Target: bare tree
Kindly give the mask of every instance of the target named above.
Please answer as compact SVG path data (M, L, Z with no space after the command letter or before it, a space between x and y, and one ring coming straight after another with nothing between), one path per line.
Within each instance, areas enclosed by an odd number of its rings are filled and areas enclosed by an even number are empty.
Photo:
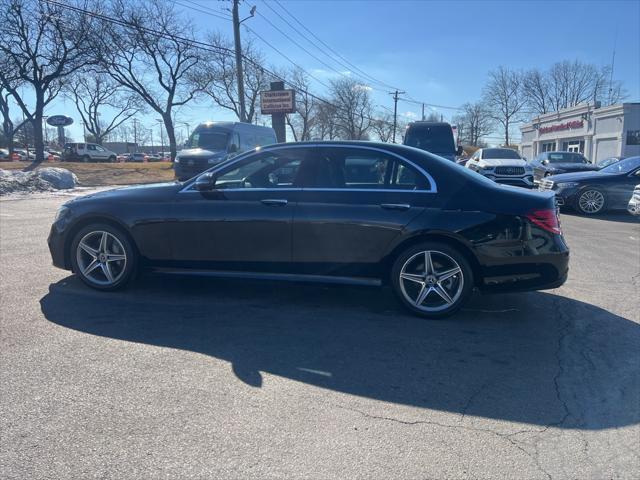
M59 93L63 84L67 78L90 61L90 43L91 19L83 14L44 1L28 0L0 0L0 22L3 26L0 30L0 83L22 111L27 121L34 126L35 163L44 161L43 126L44 109ZM27 95L33 95L35 103L31 109L28 105ZM27 89L26 96L22 90L22 85Z
M141 110L142 104L140 97L130 91L126 90L109 76L92 70L87 70L75 75L65 90L66 95L74 101L87 131L93 136L95 143L101 144L108 135L116 128L131 118ZM105 107L109 107L113 114L109 119L105 118Z
M176 156L176 140L174 122L172 113L176 107L182 106L193 100L199 88L190 81L189 76L195 69L200 59L200 52L190 40L194 35L192 24L178 13L172 3L161 0L114 0L111 15L122 21L123 25L111 25L102 37L99 56L103 73L110 75L116 82L136 94L154 111L162 118L167 133L172 159Z
M331 82L331 91L332 103L336 106L335 117L338 130L340 136L345 139L359 140L368 138L368 131L371 125L372 106L369 91L369 87L361 84L354 79L347 78L343 78Z
M238 99L235 57L228 52L233 52L233 43L216 32L209 34L208 41L214 48L205 52L202 60L191 75L192 82L214 101L218 106L231 111L240 119L240 106ZM249 39L243 43L243 56L245 60L243 64L246 113L247 123L252 123L258 115L259 92L268 88L268 76L261 66L264 62L264 58Z
M389 143L393 141L393 134L394 128L393 119L393 115L389 114L383 114L371 122L371 129L372 131L379 141ZM403 132L405 127L398 122L396 128L396 132Z
M533 111L539 114L544 114L552 111L552 102L548 75L538 69L531 69L523 74L522 81L522 92L526 99L528 107Z
M336 107L331 103L319 101L317 105L314 122L313 135L322 140L334 140L339 138L338 126L336 116Z
M296 92L296 113L286 115L286 122L290 129L294 141L309 141L315 124L315 115L317 108L317 103L314 97L309 93L310 86L308 74L299 68L294 68L289 76L289 83L292 84Z
M1 132L3 140L7 147L10 154L13 153L13 141L16 131L20 129L24 122L22 120L15 123L11 118L11 93L5 89L0 82L0 114L2 117L2 128Z
M602 68L575 60L554 63L549 70L545 71L534 69L524 73L522 81L522 90L530 109L538 115L571 107L588 102L594 103L598 101L606 105L619 102L626 97L626 93L620 82L611 80L611 70L608 66Z
M441 115L435 112L431 112L425 117L424 121L435 122L439 122L441 119Z
M489 72L489 81L484 90L484 101L491 114L492 118L502 126L505 140L505 145L510 145L510 128L519 121L521 112L526 102L525 97L522 92L522 76L520 73L513 71L501 66L496 70Z
M461 122L465 129L464 133L466 143L470 145L478 145L482 138L492 132L495 124L492 114L488 107L483 102L476 102L474 103L468 103L463 106L464 113L461 117ZM457 134L461 135L460 126Z

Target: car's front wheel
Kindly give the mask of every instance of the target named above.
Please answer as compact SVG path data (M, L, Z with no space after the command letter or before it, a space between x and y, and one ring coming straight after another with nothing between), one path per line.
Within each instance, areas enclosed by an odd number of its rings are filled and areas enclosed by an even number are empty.
M578 194L575 206L579 213L586 215L592 215L601 213L605 210L606 198L603 192L597 188L587 187Z
M74 271L84 283L93 288L101 290L115 290L122 287L131 280L136 269L137 259L136 251L127 236L119 229L107 224L93 224L82 228L75 236L71 246L70 254Z
M472 293L474 283L472 270L465 256L455 249L446 244L435 242L426 242L409 248L397 257L392 268L392 283L395 292L405 307L417 314L429 318L441 318L452 314L460 308Z

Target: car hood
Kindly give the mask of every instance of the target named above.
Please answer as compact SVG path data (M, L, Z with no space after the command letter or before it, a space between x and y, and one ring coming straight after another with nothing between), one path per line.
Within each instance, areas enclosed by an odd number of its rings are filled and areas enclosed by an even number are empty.
M158 183L130 186L101 191L76 198L66 203L70 205L78 203L97 201L155 201L168 198L174 195L184 186L180 182L174 181L172 182Z
M597 165L591 164L585 164L566 162L568 163L555 163L547 165L546 168L551 171L556 170L562 170L574 172L581 171L592 171L598 169Z
M518 159L492 159L482 159L477 162L480 167L496 167L500 166L515 167L523 167L526 165L526 161Z
M606 177L611 176L611 174L602 173L596 170L587 171L566 173L553 175L546 178L555 182L555 183L562 182L575 182L595 180Z

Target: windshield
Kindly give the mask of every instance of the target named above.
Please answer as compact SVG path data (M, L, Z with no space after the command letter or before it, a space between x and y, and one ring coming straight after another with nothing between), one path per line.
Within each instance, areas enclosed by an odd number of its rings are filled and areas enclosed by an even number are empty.
M410 146L434 153L452 155L456 151L453 139L453 135L451 127L446 125L436 125L432 126L410 126L407 131L404 144Z
M606 173L629 173L640 166L640 157L631 157L612 164L599 171Z
M213 151L221 151L226 150L229 136L229 132L225 130L213 129L204 129L199 131L195 131L192 135L189 141L189 146L192 148L200 148Z
M482 153L482 159L521 159L520 155L516 151L509 149L504 149L490 148L488 149L484 149Z
M553 153L549 153L546 158L548 159L549 163L584 163L583 157L579 154L568 152L555 152Z

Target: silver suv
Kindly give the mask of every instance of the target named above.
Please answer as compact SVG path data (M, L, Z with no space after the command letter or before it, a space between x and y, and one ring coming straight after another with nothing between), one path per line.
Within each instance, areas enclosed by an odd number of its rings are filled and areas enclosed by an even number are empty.
M116 153L106 149L100 145L92 143L67 143L64 148L63 157L65 161L101 162L115 162L117 158L117 154Z

